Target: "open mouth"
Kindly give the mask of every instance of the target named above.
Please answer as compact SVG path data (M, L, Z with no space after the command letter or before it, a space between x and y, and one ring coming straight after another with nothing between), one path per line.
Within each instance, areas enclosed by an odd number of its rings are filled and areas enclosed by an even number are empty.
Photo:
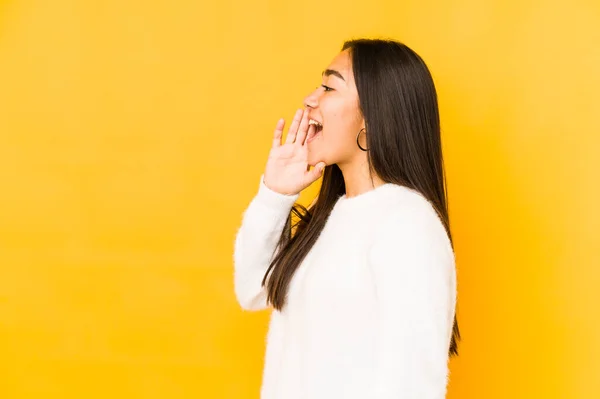
M309 121L309 129L307 139L307 143L317 138L321 135L323 129L323 125L319 122L315 120L311 119Z

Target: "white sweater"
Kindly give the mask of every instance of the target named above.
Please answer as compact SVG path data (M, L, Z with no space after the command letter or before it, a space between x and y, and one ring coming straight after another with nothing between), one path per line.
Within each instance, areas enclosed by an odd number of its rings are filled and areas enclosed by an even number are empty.
M293 276L283 311L273 310L269 324L261 392L261 399L444 399L449 377L448 355L456 304L456 276L454 255L444 227L430 203L415 190L393 184L386 184L354 197L340 196L319 238ZM245 211L235 239L234 262L234 281L236 298L244 310L266 310L266 293L261 283L291 208L300 195L282 195L265 186L261 175L258 192Z

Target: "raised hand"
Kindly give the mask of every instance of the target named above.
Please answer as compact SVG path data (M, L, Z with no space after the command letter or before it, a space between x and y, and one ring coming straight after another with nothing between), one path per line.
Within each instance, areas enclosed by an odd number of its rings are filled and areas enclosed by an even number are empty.
M288 195L294 195L306 188L320 177L325 166L324 162L317 163L312 170L309 170L308 159L308 150L305 142L308 135L312 133L309 129L315 129L314 125L308 126L308 110L297 110L288 132L285 143L281 142L285 121L280 119L275 128L272 147L270 151L264 174L264 184L271 190Z

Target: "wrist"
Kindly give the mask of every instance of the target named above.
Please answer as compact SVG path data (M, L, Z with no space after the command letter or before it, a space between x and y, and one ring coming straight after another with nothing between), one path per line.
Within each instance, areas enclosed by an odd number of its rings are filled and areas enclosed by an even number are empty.
M299 193L293 194L287 194L281 193L271 188L264 182L264 174L260 176L259 194L258 196L262 202L269 206L275 206L273 207L282 206L292 206L299 197Z

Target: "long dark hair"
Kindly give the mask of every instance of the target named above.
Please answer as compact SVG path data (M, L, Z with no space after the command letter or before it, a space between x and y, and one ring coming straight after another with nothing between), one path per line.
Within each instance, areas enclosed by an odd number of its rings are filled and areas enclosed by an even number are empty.
M452 243L448 213L437 97L433 79L426 65L419 55L405 45L394 40L370 39L347 40L343 45L342 50L350 49L354 76L358 93L360 107L365 121L368 161L371 173L376 173L383 181L408 187L421 193L435 208ZM334 164L325 167L318 197L308 209L298 203L294 204L279 240L277 253L273 258L261 284L267 285L267 298L275 309L281 310L285 304L288 287L294 273L317 240L337 199L346 192L342 171ZM458 355L458 343L460 336L456 315L448 356Z

